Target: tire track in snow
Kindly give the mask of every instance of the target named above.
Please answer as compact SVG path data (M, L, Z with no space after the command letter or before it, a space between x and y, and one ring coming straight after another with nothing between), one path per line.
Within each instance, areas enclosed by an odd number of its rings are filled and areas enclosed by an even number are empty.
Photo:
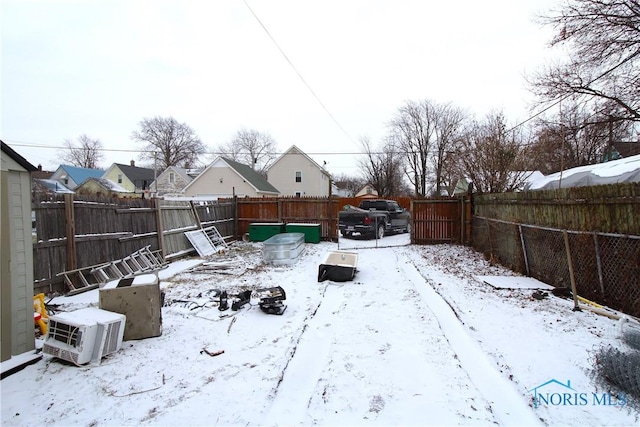
M264 419L264 425L292 425L300 423L306 416L309 403L321 375L330 357L332 335L326 326L333 312L337 310L343 298L343 294L334 286L327 284L321 302L306 324L284 369L281 380L278 384L273 402Z
M451 307L434 289L432 285L433 281L428 277L424 277L406 252L402 251L401 256L405 262L397 262L403 269L407 279L411 280L419 294L435 315L442 331L474 385L491 405L492 410L501 425L543 425L536 415L523 397L512 384L497 371L484 352L467 332Z

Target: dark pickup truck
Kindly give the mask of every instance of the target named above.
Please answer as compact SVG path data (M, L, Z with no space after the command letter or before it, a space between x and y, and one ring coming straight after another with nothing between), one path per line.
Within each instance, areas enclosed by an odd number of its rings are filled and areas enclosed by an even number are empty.
M338 224L341 234L346 237L350 237L355 233L371 236L380 239L386 234L393 232L410 232L410 212L399 206L397 202L390 200L362 200L358 208L347 205L338 215Z

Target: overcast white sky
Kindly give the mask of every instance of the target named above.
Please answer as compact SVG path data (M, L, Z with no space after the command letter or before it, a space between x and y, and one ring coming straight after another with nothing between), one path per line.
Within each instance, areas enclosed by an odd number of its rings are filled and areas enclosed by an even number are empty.
M0 138L34 164L52 170L59 166L58 154L63 141L83 134L100 139L108 150L103 166L138 159L137 146L129 137L144 117L171 116L188 124L211 150L243 127L271 134L282 152L295 144L332 173L356 175L354 158L362 151L358 140L366 135L376 144L387 132L387 124L404 101L428 99L451 103L481 117L493 110L503 110L511 124L528 117L531 100L524 77L549 62L551 29L541 27L533 17L558 5L559 0L387 0L300 1L270 0L174 1L2 0L2 66ZM279 50L278 45L331 114L327 113ZM252 9L277 43L273 42L247 6Z

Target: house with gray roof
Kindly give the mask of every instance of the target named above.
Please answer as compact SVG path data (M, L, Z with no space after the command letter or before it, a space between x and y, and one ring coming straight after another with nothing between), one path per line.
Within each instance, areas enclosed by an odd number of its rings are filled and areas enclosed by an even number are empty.
M217 157L213 162L206 167L204 171L195 178L184 188L183 195L192 199L211 200L236 196L241 197L274 197L280 195L280 192L262 176L250 167L225 157Z
M116 163L112 164L100 178L105 178L117 184L122 187L127 191L136 194L140 197L145 193L150 192L152 182L154 181L156 173L152 168L146 168L136 167L134 162L132 160L130 165Z
M193 177L189 170L175 166L170 166L159 174L152 184L151 189L158 196L166 196L164 195L177 196L182 195L183 190L193 179Z

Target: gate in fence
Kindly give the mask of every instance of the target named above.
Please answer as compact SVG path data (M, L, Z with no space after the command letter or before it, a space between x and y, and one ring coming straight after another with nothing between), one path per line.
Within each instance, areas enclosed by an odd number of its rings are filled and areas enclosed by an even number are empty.
M420 199L412 200L411 204L412 222L412 237L411 242L415 244L423 244L446 243L468 244L470 240L472 210L471 198L468 194L456 198Z

